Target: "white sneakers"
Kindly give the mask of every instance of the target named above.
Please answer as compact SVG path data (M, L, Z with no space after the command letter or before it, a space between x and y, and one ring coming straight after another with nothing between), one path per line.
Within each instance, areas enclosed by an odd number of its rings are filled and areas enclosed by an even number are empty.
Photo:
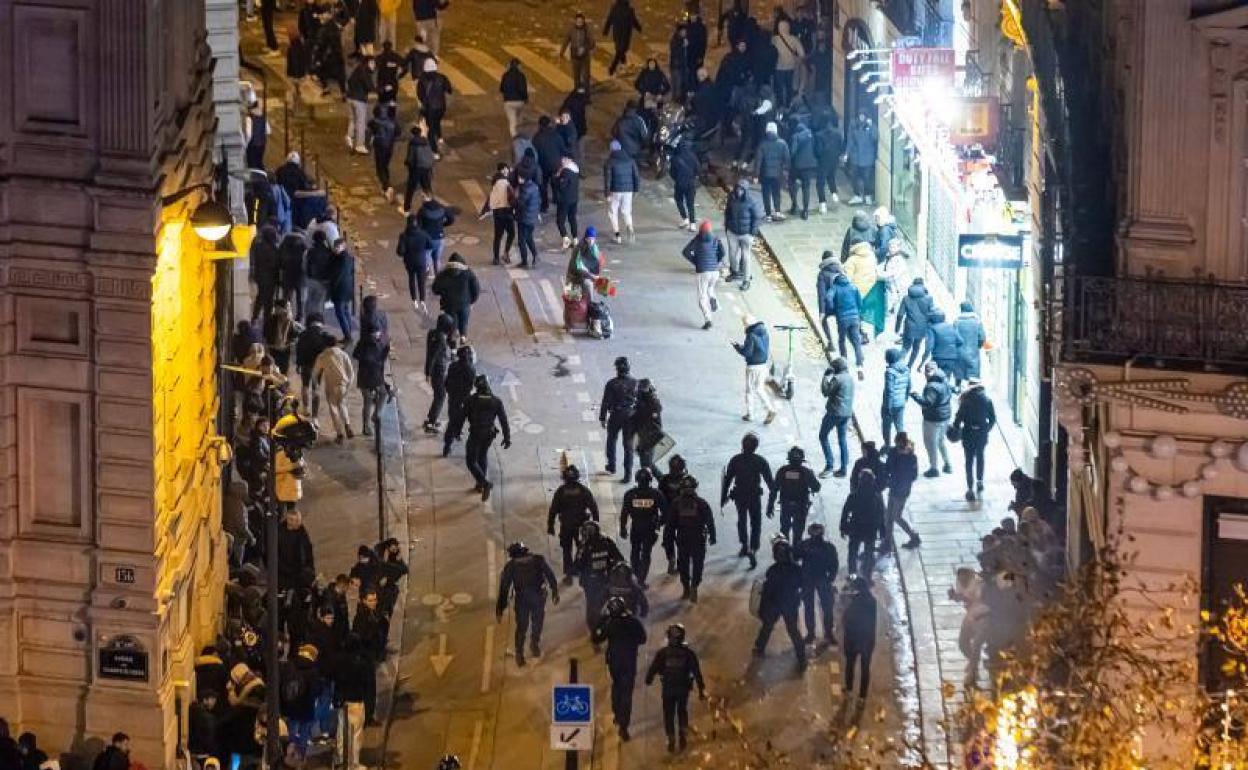
M562 237L562 249L565 250L569 249L572 246L573 240L566 235Z
M826 202L821 202L819 206L819 212L822 216L827 214L827 206Z
M860 196L855 194L848 201L849 205L854 205L863 203L863 198Z
M833 192L831 198L833 202L834 203L838 203L840 202L839 195L835 192Z
M689 230L689 220L687 219L680 220L680 224L676 225L677 229L684 230Z

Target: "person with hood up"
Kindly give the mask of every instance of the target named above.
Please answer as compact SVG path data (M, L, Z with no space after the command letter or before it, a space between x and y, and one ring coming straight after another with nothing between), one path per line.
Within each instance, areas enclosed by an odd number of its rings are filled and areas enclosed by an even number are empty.
M351 418L347 413L347 392L356 377L356 369L347 350L348 339L345 336L319 353L312 367L312 382L317 383L324 395L324 401L329 409L329 418L333 423L334 443L342 445L343 437L350 438L356 436L351 428Z
M477 277L458 252L453 252L446 265L436 276L432 285L432 292L440 298L442 313L450 315L453 319L461 341L465 341L471 306L476 302L480 294L480 287Z
M437 59L429 58L424 61L417 85L417 92L421 107L421 114L425 121L430 144L436 161L441 159L439 144L443 137L442 122L448 108L449 98L454 92L447 76L438 71Z
M604 191L608 204L608 217L613 230L613 243L618 244L623 242L620 225L622 221L630 243L635 242L635 232L633 224L632 211L633 198L640 188L640 173L635 159L626 152L618 140L612 140L609 146L610 153L604 164Z
M361 57L359 62L348 77L346 85L346 100L349 108L346 138L347 147L360 154L368 154L366 135L368 120L368 105L369 95L377 90L374 81L375 61L372 57Z
M355 257L347 250L345 240L340 237L334 244L333 258L330 264L330 299L334 306L335 315L341 332L345 338L351 339L353 328L352 310L355 300Z
M519 172L517 180L514 209L521 268L526 268L537 264L538 254L534 238L534 234L540 215L540 192L532 177Z
M626 104L625 109L612 127L611 137L619 142L623 150L635 160L641 159L649 139L649 130L644 119L640 115L638 103L630 98Z
M422 203L431 199L433 194L432 187L433 174L436 161L432 148L419 126L412 126L404 162L407 172L403 204L401 212L406 215L412 212L412 200L417 189L422 191Z
M765 135L758 147L754 164L754 176L760 184L765 212L765 221L783 221L785 217L780 213L781 203L781 181L790 161L790 154L788 144L778 136L778 125L774 122L768 122L765 128Z
M743 358L746 366L745 411L742 419L747 422L753 420L753 405L755 398L761 403L766 413L763 424L768 425L775 419L777 411L767 385L769 353L769 335L765 324L748 312L743 319L745 338L742 343L733 343L733 347Z
M613 76L619 66L626 64L627 55L630 47L633 32L642 32L642 28L629 0L615 0L607 16L602 33L605 38L609 33L612 37L615 49L615 54L608 68L609 75Z
M884 484L888 492L886 512L886 533L882 543L885 550L892 547L895 526L900 526L910 538L902 547L909 549L916 548L921 544L921 539L913 528L904 518L905 507L914 483L918 476L918 464L913 445L904 431L899 430L896 436L896 443L889 452L883 471Z
M963 380L980 377L981 365L981 350L986 344L986 334L984 326L975 311L971 302L963 301L960 306L960 312L954 324L955 328L963 343L959 350L959 358L955 373L956 385L960 388Z
M502 437L501 448L508 449L511 445L511 435L510 426L502 400L493 394L487 376L479 373L474 380L474 392L464 401L464 419L470 429L465 446L465 462L476 483L474 490L480 492L482 502L488 501L493 485L488 479L488 462L489 450L495 437L501 432Z
M821 382L821 391L825 399L825 410L819 430L819 438L825 461L825 466L819 474L820 478L834 477L841 478L846 476L848 465L848 455L847 432L848 424L853 415L854 387L854 380L848 372L848 365L843 357L835 359L825 372ZM833 471L833 457L828 435L836 429L841 458L838 470Z
M283 238L279 247L280 295L282 300L288 303L293 308L295 321L304 321L307 278L306 263L307 241L303 233L291 232Z
M588 124L587 113L591 100L587 86L582 84L575 87L564 99L559 109L560 113L567 112L570 116L579 138L588 135Z
M925 367L926 383L922 395L912 391L911 396L921 407L923 421L922 430L923 440L929 463L929 468L923 475L927 478L935 478L940 476L942 471L947 474L953 472L946 443L945 427L951 416L951 408L952 394L943 374L935 364L929 362ZM943 467L937 468L938 453L943 461Z
M808 219L810 204L810 189L819 165L815 149L814 136L803 119L798 119L790 139L790 164L789 191L791 204L789 215L800 215L803 220ZM797 204L797 193L800 186L802 196L802 205L799 212Z
M888 256L890 243L896 239L900 239L900 231L895 219L886 206L879 206L873 212L873 222L875 226L875 236L872 243L879 262L884 262Z
M503 103L504 110L508 123L508 136L513 138L517 134L522 111L529 100L527 77L521 69L519 59L513 58L509 61L507 70L501 76L499 90Z
M977 501L977 493L982 493L986 445L996 422L995 408L978 377L973 377L968 380L967 390L960 396L958 409L953 421L954 430L960 432L965 458L965 472L967 488L965 499L969 502Z
M876 230L871 217L866 211L858 210L853 213L851 223L844 234L840 253L840 257L843 262L849 259L851 247L859 243L866 243L874 250L873 244L876 238Z
M268 223L260 227L257 238L253 240L249 253L250 270L249 274L250 280L256 287L256 297L252 306L251 319L253 323L262 317L267 321L272 312L280 277L280 254L277 228Z
M417 211L418 221L421 229L426 233L429 239L429 247L426 255L430 269L430 274L436 275L440 268L441 257L445 240L445 228L454 224L456 212L445 206L435 198L428 198Z
M565 155L560 158L560 167L552 178L553 195L556 206L556 224L562 239L562 246L565 250L576 244L576 235L579 231L578 223L579 187L581 177L579 167L571 157Z
M699 226L698 233L688 243L682 251L682 255L695 268L698 304L704 318L703 330L709 330L712 325L712 316L718 309L718 301L715 295L715 290L725 252L723 244L712 232L712 226L709 220L703 220Z
M879 139L875 125L866 112L860 110L848 132L845 158L848 166L853 192L849 204L854 205L864 203L871 205L874 199L875 169Z
M883 442L885 446L890 445L893 430L900 432L904 431L904 410L909 398L911 378L909 369L902 360L904 352L899 348L891 348L885 351L885 361L886 365L881 403L881 415Z
M455 359L449 366L445 379L445 387L447 399L448 421L443 437L442 457L449 456L452 444L460 438L465 418L465 403L471 393L476 375L474 355L471 346L461 345L456 351Z
M334 345L334 338L325 330L323 316L319 313L309 313L306 319L306 328L296 341L295 352L295 363L301 384L300 399L305 415L319 416L320 390L315 381L313 372L317 359L324 350Z
M682 219L679 227L692 231L696 228L695 222L696 218L695 201L698 181L699 160L692 141L682 141L672 154L670 165L670 174L674 184L674 195L678 212Z
M385 401L386 393L385 371L390 352L389 345L382 342L381 330L375 327L361 329L361 336L351 355L357 363L357 385L360 391L362 402L362 433L367 436L372 434L374 417L379 416L380 410Z
M798 622L798 613L801 606L803 579L801 568L795 562L791 543L779 535L773 540L772 549L774 564L767 569L762 588L759 609L760 628L753 646L753 655L757 658L764 657L767 644L777 621L782 619L794 650L799 671L805 669L807 664L805 644Z
M559 54L561 59L570 53L572 80L577 85L591 86L590 66L596 42L583 13L577 13L560 49Z
M856 487L852 489L843 506L840 524L840 534L849 541L847 547L847 564L852 575L870 574L874 560L877 539L885 535L885 506L876 474L869 469L862 469L856 479ZM861 551L862 563L858 560Z
M829 113L822 117L814 134L814 149L818 164L816 174L816 189L820 214L826 214L829 196L832 203L839 203L837 177L841 157L844 150L844 137L836 122L835 116Z
M542 174L541 195L542 211L543 215L549 210L550 192L554 185L554 177L561 167L561 158L572 155L573 148L568 145L549 116L543 115L539 120L539 128L532 140Z
M920 354L921 348L927 338L934 305L921 277L916 277L901 301L894 330L900 333L903 353L909 352L908 368L913 368Z
M367 136L374 158L376 172L382 191L388 202L393 202L394 192L390 179L390 164L398 135L398 128L386 109L379 104L373 108L373 117L367 126Z
M440 418L443 405L446 400L446 382L449 368L455 353L456 342L455 335L455 322L451 315L444 312L438 315L434 328L427 333L424 373L426 380L432 388L432 400L423 428L427 433L436 434L440 431Z
M930 325L927 331L927 354L936 364L944 374L947 381L952 380L959 370L959 363L964 342L954 325L948 322L943 311L934 309L930 316Z
M425 304L427 265L427 256L431 248L429 236L420 226L419 219L415 211L407 214L405 228L398 238L396 253L402 260L407 277L410 298L416 310L424 310Z
M838 350L842 357L847 356L846 339L850 342L854 353L856 366L861 370L864 361L861 346L861 297L857 289L853 286L841 267L829 253L825 251L825 258L820 265L820 272L817 281L818 307L827 342L826 348L830 351L832 347L832 337L829 331L827 321L828 317L835 318L837 330L836 337Z
M845 658L844 691L847 695L854 691L855 674L860 672L858 692L859 709L865 700L870 684L870 665L876 638L877 602L871 592L871 580L865 576L857 576L851 583L851 593L842 618L842 626L845 645L844 654Z
M763 211L758 199L750 192L748 180L742 178L737 181L725 204L724 219L729 267L728 281L739 280L742 292L748 290L751 280L751 254L754 238L758 235L759 227L763 219Z
M640 97L642 110L647 116L647 123L652 126L656 126L658 113L666 97L672 90L671 84L655 58L649 58L637 76L634 82L634 88Z
M671 81L671 91L676 102L683 104L693 83L695 69L692 65L690 53L690 44L687 25L682 22L677 24L669 41L669 65Z
M887 286L885 281L880 279L877 260L869 243L855 243L850 249L848 258L843 265L844 273L861 297L861 320L871 327L872 336L877 336L884 331L887 315ZM865 330L860 334L864 340L868 339ZM859 378L862 379L861 364L859 364Z
M510 167L505 163L499 162L492 180L490 191L481 211L481 217L488 215L493 219L494 228L492 252L494 265L511 262L510 251L515 240L516 232L515 220L512 202L514 191L510 179Z

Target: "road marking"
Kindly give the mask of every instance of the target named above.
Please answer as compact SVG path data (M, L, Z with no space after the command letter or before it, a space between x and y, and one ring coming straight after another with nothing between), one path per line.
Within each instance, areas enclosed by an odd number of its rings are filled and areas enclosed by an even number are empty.
M444 633L439 633L438 653L428 656L436 677L441 678L453 660L454 656L447 653L447 635Z
M514 267L509 267L507 270L508 276L513 280L529 279L530 275L529 271Z
M566 364L569 366L581 366L581 358L579 354L572 354L567 357Z
M553 86L560 93L568 93L572 91L574 84L570 75L562 70L550 64L540 56L527 48L515 45L502 46L505 51L521 61L523 65Z
M494 637L495 625L492 623L486 624L485 634L482 677L481 684L481 693L488 693L490 689L494 650Z
M563 302L556 293L553 285L549 279L544 278L540 280L540 286L544 297L549 306L551 314L551 318L559 319L563 319Z
M460 55L489 76L493 82L499 82L506 69L504 65L485 52L474 48L463 47L455 49L455 53ZM528 85L530 96L538 90L530 80Z
M591 403L591 397L587 392L581 391L576 393L576 399L579 403L586 404Z
M485 191L479 182L474 179L461 179L459 182L473 206L473 212L480 211L487 198Z
M571 377L572 382L578 384L584 384L586 381L586 374L578 372L572 374Z
M603 440L603 435L600 431L596 430L591 430L587 432L587 440L591 442L599 442Z
M474 723L473 733L467 765L468 770L475 770L476 764L479 756L481 743L483 735L483 723L481 719L477 719Z
M496 547L493 540L487 540L487 581L488 593L491 603L497 599L498 587L496 577L497 573L496 554Z
M589 423L597 422L597 416L592 409L582 410L582 420L585 422L591 422Z
M465 96L483 96L486 92L470 78L452 65L443 57L438 63L438 70L450 80L454 92Z

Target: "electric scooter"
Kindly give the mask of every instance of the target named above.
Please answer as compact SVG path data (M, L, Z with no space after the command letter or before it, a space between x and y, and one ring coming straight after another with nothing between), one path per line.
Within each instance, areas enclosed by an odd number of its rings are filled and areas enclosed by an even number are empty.
M787 332L787 347L786 360L782 366L778 366L777 362L773 359L770 370L770 383L780 391L786 400L792 400L795 387L795 377L793 367L793 332L804 330L808 327L798 325L776 324L772 328Z

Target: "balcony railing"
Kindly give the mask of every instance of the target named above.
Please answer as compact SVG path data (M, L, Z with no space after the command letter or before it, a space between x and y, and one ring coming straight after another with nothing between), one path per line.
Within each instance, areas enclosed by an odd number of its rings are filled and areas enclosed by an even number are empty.
M1116 277L1070 276L1065 279L1062 356L1065 361L1121 362L1133 358L1143 365L1248 374L1248 285L1150 277Z

